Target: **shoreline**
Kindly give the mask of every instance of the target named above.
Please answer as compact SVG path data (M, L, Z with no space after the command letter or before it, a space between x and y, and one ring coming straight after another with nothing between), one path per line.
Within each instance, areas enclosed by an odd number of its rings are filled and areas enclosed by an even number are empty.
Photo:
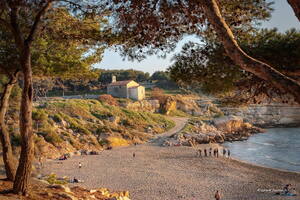
M242 164L250 165L250 166L263 168L267 169L281 172L286 173L293 173L297 175L300 175L300 172L285 170L287 169L283 169L272 167L266 166L254 163L253 163L239 159L240 158L232 157L231 155L230 159L234 161L238 162Z

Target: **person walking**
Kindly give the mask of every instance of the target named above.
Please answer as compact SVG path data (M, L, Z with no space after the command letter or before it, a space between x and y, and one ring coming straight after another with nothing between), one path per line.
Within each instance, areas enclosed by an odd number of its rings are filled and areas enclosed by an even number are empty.
M208 150L204 149L204 154L206 158L207 156L207 151Z
M229 148L227 151L228 155L227 153L228 157L229 159L231 154Z
M219 191L217 190L215 194L215 200L221 200L221 195Z

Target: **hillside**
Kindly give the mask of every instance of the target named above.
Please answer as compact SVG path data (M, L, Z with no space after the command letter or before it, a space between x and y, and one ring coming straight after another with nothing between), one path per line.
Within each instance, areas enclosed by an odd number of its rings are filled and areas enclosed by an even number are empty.
M37 103L33 112L33 117L35 137L36 156L41 156L51 158L56 158L65 153L75 152L79 150L96 151L109 147L126 145L134 143L142 143L146 141L156 134L161 133L173 127L175 123L162 115L146 112L141 112L129 110L121 107L108 105L97 100L74 100L55 100ZM18 151L20 143L20 136L18 132L18 117L17 110L11 111L10 112L7 122L12 135L12 140L16 150Z

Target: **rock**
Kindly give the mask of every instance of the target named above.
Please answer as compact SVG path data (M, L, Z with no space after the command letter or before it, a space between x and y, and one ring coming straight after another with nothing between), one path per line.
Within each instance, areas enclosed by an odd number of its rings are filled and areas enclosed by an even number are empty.
M67 186L63 185L56 184L54 185L50 185L46 187L53 189L57 189L62 190L67 193L72 193L71 189Z
M171 111L177 110L176 109L176 99L175 101L174 97L170 96L168 96L165 101L164 104L161 105L161 109L164 114L169 115Z
M78 200L78 198L70 194L66 193L57 193L58 196L67 200Z
M219 131L220 130L226 132L232 132L232 131L240 129L242 126L243 128L243 119L241 117L233 116L222 116L224 117L215 118L213 121L213 123Z
M126 102L121 104L121 106L131 110L138 111L145 111L154 113L159 111L160 105L158 100L141 100L143 101L130 102Z

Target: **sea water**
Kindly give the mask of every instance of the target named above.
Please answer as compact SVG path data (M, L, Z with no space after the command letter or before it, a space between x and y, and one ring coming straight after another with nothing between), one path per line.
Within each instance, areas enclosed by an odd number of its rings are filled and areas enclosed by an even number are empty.
M265 133L261 133L251 136L248 140L244 141L240 141L229 143L228 142L224 144L225 147L230 149L232 157L248 162L269 167L292 171L300 172L300 128L270 128L272 129L267 129Z

